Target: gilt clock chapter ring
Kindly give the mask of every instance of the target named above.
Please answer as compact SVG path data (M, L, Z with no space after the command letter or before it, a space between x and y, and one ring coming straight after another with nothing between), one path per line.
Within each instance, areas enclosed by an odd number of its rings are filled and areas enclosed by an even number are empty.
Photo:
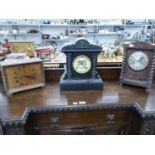
M73 66L74 71L78 73L79 74L85 74L89 72L92 66L92 63L89 57L84 54L80 55L79 55L75 57L72 64Z

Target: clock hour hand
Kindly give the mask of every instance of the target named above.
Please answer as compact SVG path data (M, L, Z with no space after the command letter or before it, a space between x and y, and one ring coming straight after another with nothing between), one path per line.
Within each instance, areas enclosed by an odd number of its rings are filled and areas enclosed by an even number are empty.
M144 60L144 57L141 58L141 60L140 58L138 62L140 62L140 64L144 65L146 63L142 60Z

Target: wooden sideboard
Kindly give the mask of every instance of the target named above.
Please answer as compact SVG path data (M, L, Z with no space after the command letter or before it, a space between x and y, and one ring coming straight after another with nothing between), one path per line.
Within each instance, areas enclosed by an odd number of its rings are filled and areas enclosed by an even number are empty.
M120 67L117 68L104 68L106 69L99 68L98 71L100 75L105 82L105 86L103 91L82 91L60 92L58 80L64 71L63 69L57 70L45 70L46 86L42 88L21 92L8 97L6 96L2 82L0 82L0 134L14 134L21 135L26 134L30 135L43 134L95 134L99 135L103 134L125 134L129 135L150 134L155 134L155 83L153 86L149 94L144 89L125 85L122 88L119 84ZM81 105L82 101L85 105Z
M3 133L11 135L22 135L26 134L31 135L54 135L52 134L61 135L73 135L77 134L84 135L82 134L101 135L127 135L150 134L155 134L155 113L147 113L140 107L138 103L131 103L131 104L95 105L66 106L40 107L31 107L27 108L23 115L22 119L18 120L3 121Z

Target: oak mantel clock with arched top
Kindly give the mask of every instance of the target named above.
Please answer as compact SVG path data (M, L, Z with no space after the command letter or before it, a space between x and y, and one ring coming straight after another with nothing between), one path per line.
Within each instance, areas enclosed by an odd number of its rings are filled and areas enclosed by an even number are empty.
M65 72L61 78L60 81L60 90L64 91L69 90L67 91L74 90L102 90L103 86L103 82L98 74L96 69L97 61L97 55L102 51L102 47L98 46L99 45L89 43L88 41L83 38L80 38L76 40L74 44L69 44L63 47L61 51L66 54L67 60L66 68Z
M120 79L120 84L126 84L136 86L144 87L148 92L151 88L155 64L155 46L149 43L145 42L135 42L128 44L124 44L125 53L124 55L123 62Z

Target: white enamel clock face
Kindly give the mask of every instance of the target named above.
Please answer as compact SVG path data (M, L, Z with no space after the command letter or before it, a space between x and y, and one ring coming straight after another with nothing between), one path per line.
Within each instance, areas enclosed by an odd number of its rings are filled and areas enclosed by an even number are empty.
M80 74L84 74L88 72L89 72L89 71L91 68L91 62L90 58L84 55L80 55L76 57L75 58L73 61L73 68L76 72Z
M148 66L149 62L149 58L148 57L144 52L140 51L137 51L133 53L129 56L128 63L131 69L138 71L140 71L144 69Z

